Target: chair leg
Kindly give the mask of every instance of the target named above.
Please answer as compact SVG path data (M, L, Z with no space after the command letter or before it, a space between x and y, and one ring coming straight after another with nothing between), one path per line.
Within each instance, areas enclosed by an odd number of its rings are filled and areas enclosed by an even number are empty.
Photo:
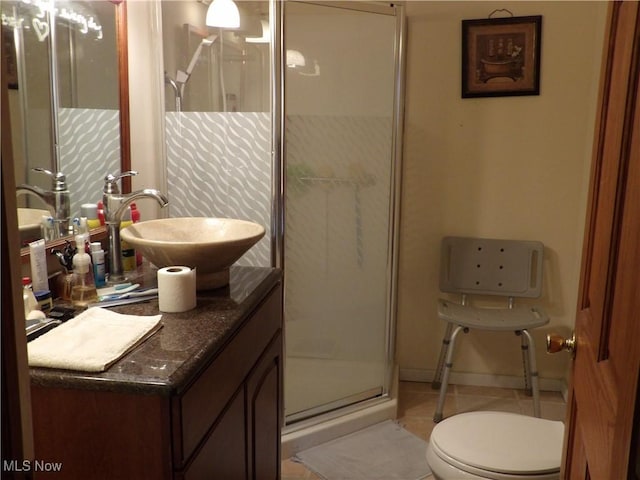
M453 324L447 322L445 334L442 341L442 345L436 370L434 378L432 382L432 388L436 390L441 387L441 383L444 366L445 359L447 354L450 342L453 328Z
M534 416L540 418L541 416L540 402L539 383L535 353L535 344L532 335L526 330L522 330L522 334L526 339L528 346L531 387L533 399L533 404Z
M445 361L437 408L436 409L433 419L436 424L441 421L443 417L443 412L450 372L451 371L455 342L457 336L464 328L460 326L456 326L451 335L450 338Z
M522 331L518 331L515 333L521 337L521 346L523 366L524 371L525 393L530 396L532 395L531 382L531 370L529 360L529 347L528 342L526 336L522 334Z

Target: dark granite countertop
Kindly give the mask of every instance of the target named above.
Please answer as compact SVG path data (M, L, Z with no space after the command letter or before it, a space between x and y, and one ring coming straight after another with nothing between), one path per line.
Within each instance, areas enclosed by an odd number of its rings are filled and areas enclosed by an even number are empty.
M102 390L133 393L170 395L181 392L236 331L248 316L281 280L281 272L277 269L258 267L232 267L229 287L197 293L197 308L183 313L164 313L159 311L157 299L142 303L112 307L115 312L137 315L154 315L162 313L162 328L138 347L102 373L95 373L43 368L30 368L31 384L48 387Z

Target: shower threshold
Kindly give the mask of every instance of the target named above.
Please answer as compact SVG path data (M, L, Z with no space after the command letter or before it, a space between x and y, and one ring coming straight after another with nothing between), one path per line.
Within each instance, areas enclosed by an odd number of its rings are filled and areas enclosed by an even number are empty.
M286 424L282 432L281 459L287 459L301 451L354 432L383 421L397 418L397 399L392 397L388 394L381 394L373 398L369 398L322 414L292 421L289 415L286 419Z
M332 402L290 414L285 416L285 425L293 427L301 422L315 418L319 418L323 415L341 411L346 408L359 404L368 400L382 397L383 393L382 387L377 387Z

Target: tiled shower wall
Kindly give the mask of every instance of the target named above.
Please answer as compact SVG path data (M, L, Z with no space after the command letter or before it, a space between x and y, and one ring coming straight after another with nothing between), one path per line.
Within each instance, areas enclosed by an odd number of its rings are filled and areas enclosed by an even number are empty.
M384 351L385 329L372 327L385 322L388 285L391 173L391 118L341 115L289 115L286 124L287 167L286 208L286 308L290 342L287 347L288 355L314 358L353 359L377 362ZM366 338L357 332L367 332Z
M267 231L262 240L243 256L239 263L244 265L271 266L270 244L271 200L271 121L269 112L166 112L167 175L170 216L206 216L236 218L260 223Z

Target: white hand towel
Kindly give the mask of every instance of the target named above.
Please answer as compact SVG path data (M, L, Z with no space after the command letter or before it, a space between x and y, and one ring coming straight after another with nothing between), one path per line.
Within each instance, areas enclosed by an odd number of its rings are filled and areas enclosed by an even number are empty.
M43 335L28 343L28 355L29 365L33 367L44 367L95 372L100 372L105 370L123 356L144 341L161 327L160 320L162 315L148 316L124 315L99 307L92 307Z

